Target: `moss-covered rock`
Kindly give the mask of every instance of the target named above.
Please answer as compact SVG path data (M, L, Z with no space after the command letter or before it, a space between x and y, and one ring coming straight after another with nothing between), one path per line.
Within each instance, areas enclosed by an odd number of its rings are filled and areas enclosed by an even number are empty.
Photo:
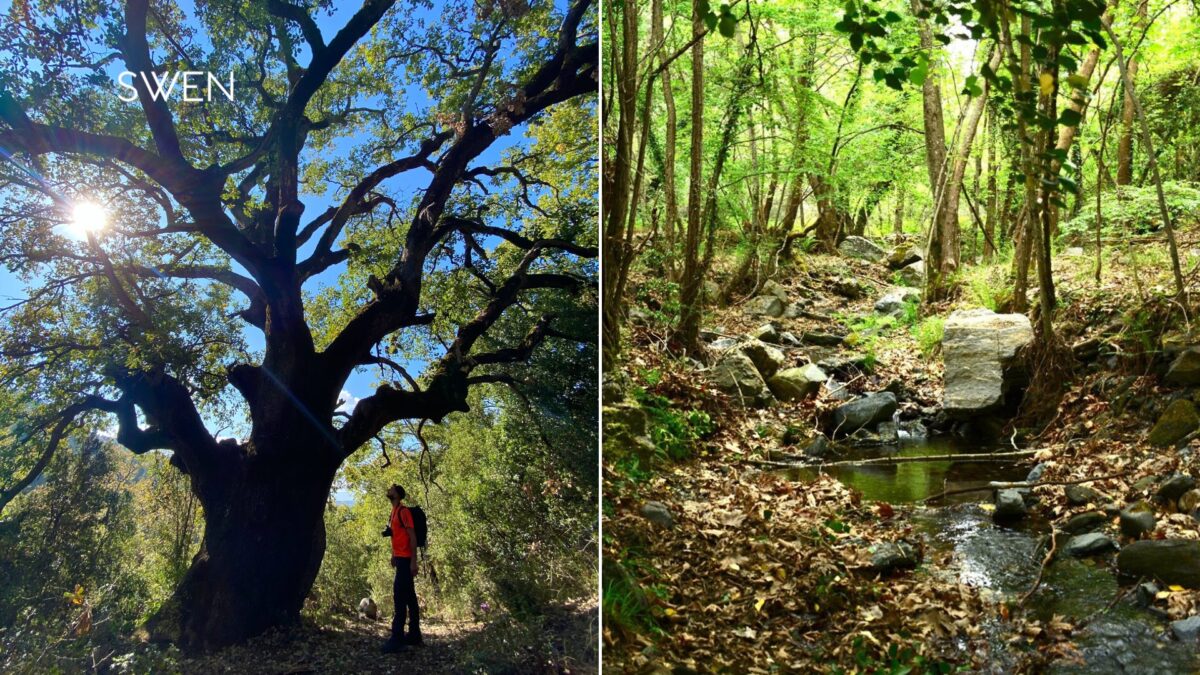
M1180 399L1171 403L1159 418L1150 433L1148 439L1151 444L1162 447L1171 446L1200 427L1200 419L1195 406L1190 400Z
M1193 386L1200 385L1200 348L1192 347L1179 354L1169 367L1165 377L1166 383L1179 386Z

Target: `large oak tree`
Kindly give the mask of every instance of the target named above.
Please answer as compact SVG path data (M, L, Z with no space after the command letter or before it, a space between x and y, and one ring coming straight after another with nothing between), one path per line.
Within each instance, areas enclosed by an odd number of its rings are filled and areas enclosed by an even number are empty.
M296 619L325 553L323 509L340 464L394 422L441 419L466 407L472 386L520 385L521 365L544 340L587 340L557 327L555 311L595 312L594 98L598 50L592 2L448 1L442 4L367 0L359 7L337 9L329 0L199 1L190 16L169 2L76 0L64 3L14 2L0 23L0 260L28 289L27 297L4 307L0 327L0 389L4 390L5 458L0 464L0 509L32 482L73 428L111 420L119 442L133 452L168 451L204 507L204 543L174 596L150 622L154 633L196 650L226 645ZM139 77L136 102L121 103L115 76L123 70L149 73L188 70L234 73L236 103L157 100ZM348 379L367 367L382 383L350 410L339 401ZM71 211L86 201L101 204L111 220L103 229L71 231ZM306 213L305 202L329 206Z

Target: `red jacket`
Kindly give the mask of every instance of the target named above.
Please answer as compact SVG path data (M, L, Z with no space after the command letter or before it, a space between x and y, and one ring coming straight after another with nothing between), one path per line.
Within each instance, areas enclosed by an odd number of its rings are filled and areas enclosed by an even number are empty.
M412 542L410 542L407 529L415 528L410 510L405 506L401 505L393 508L390 521L392 549L394 557L411 558L413 554Z

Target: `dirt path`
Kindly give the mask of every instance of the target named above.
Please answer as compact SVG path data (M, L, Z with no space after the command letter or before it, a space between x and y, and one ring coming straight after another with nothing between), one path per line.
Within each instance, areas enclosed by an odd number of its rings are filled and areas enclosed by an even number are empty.
M592 603L590 610L583 608L549 618L545 625L545 633L536 637L549 647L550 654L540 653L525 641L515 638L509 626L466 620L446 620L431 617L423 622L424 646L389 655L380 654L380 648L389 635L389 620L372 621L357 617L343 619L341 624L321 627L309 623L291 630L271 632L242 645L209 656L180 660L181 673L196 674L236 673L240 675L364 674L419 673L596 673L596 606Z

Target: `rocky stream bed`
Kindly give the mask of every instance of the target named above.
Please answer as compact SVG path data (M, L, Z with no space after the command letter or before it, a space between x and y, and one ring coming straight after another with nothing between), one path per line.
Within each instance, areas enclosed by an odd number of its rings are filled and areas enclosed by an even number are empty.
M1200 339L1179 345L1157 374L1105 376L1104 370L1121 366L1095 313L1073 338L1078 380L1066 390L1051 423L1032 436L1011 426L1037 368L1028 355L1034 336L1028 317L975 307L946 307L937 359L921 353L901 322L911 321L923 269L912 245L902 243L889 252L851 237L837 258L815 256L799 283L764 282L756 296L720 315L704 333L709 362L666 359L651 315L633 315L644 348L633 359L633 381L607 380L605 387L605 461L652 465L661 455L665 401L715 421L701 457L639 484L606 469L606 494L614 494L605 523L643 583L653 583L658 599L646 603L668 626L662 638L638 651L614 650L615 664L628 671L652 672L655 663L705 664L715 669L770 665L804 670L828 658L866 670L951 663L979 672L1199 673L1200 601L1200 497L1192 448L1200 421L1190 392L1200 381ZM618 568L606 560L606 580Z

